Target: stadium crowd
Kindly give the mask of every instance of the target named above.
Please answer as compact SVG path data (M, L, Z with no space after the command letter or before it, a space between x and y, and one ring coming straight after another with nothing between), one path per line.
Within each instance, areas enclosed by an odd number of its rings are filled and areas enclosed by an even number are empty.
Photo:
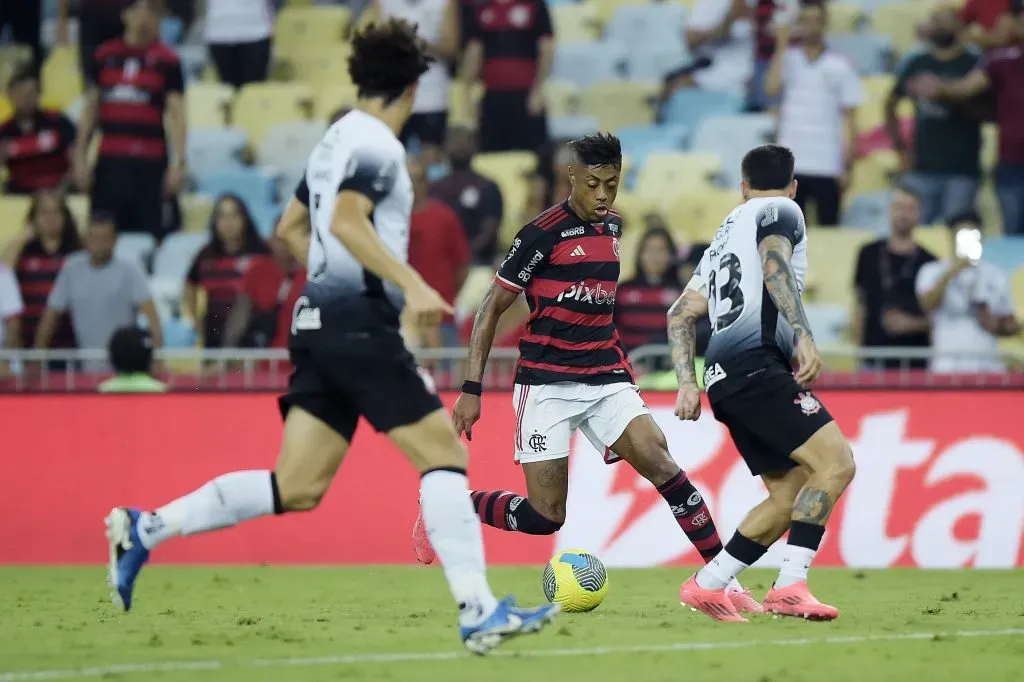
M421 81L412 118L404 133L415 194L409 261L458 311L435 329L410 331L409 343L427 348L464 345L475 310L518 226L568 193L566 140L599 128L621 137L627 163L617 205L626 222L615 320L627 349L666 342L665 316L726 213L739 203L739 157L750 147L775 138L796 153L800 203L811 227L811 271L805 293L818 343L942 351L929 362L939 372L1002 371L999 347L1021 345L1018 317L1024 302L1024 13L1021 0L971 0L958 4L918 0L694 0L649 3L632 0L376 0L345 3L254 0L53 0L10 4L0 11L0 85L0 151L4 193L0 198L0 335L4 349L120 348L131 359L126 374L145 373L153 347L257 348L286 347L291 311L306 275L271 233L316 140L357 98L346 69L347 36L364 21L397 16L414 22L439 59ZM498 345L513 346L529 311L521 300L517 314L504 317ZM926 367L927 357L911 353L863 361L867 366ZM117 332L141 323L149 334ZM0 375L30 369L1 365Z

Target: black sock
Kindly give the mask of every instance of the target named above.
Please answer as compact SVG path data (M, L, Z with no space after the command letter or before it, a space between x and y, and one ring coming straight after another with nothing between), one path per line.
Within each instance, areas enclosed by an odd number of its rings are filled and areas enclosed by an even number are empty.
M790 526L788 544L809 549L813 551L817 551L819 547L825 531L824 526L796 520L792 520Z
M723 548L713 519L702 497L683 471L679 471L676 475L657 488L669 505L677 522L706 563L711 561Z
M476 512L484 524L503 530L519 532L532 535L552 535L562 527L562 523L548 519L535 510L527 498L510 491L499 490L497 491L470 491L471 499Z
M725 550L729 555L748 566L752 565L762 558L769 548L758 543L750 539L736 531L725 547Z

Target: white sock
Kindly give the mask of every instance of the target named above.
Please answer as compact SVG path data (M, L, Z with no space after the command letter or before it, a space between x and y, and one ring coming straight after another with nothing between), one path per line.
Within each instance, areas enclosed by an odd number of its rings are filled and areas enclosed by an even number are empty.
M784 588L797 583L806 581L809 569L818 550L787 544L784 550L782 563L779 575L775 582L775 588Z
M423 475L420 488L422 511L428 537L441 562L452 594L460 609L460 623L469 626L479 623L492 613L498 604L486 579L483 543L479 520L472 507L465 474L449 470L432 470Z
M721 550L713 560L700 569L696 575L696 583L700 588L715 590L724 588L735 580L738 574L749 566L729 554L726 550Z
M274 513L274 500L271 472L264 470L231 472L212 480L193 492L175 500L151 513L142 513L138 527L141 542L148 549L152 549L165 540L178 535L189 535L233 526L243 521Z

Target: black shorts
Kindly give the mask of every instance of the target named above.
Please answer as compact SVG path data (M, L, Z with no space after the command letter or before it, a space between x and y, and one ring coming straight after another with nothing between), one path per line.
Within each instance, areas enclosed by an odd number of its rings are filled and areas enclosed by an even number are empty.
M415 423L443 406L439 398L429 390L419 373L414 359L406 348L397 328L371 320L349 318L350 325L334 315L323 315L321 329L293 332L290 347L290 356L293 367L288 393L278 399L283 419L291 407L299 407L321 420L347 440L352 440L359 417L363 417L379 432L387 432L395 428Z
M487 91L483 96L480 107L479 144L481 152L525 151L536 151L545 145L548 139L546 115L533 115L528 112L528 92Z
M417 139L420 144L443 146L446 136L448 114L447 110L442 112L415 113L411 115L401 133L402 144L408 145L412 139Z
M811 391L803 388L789 375L773 377L762 382L753 382L744 388L711 403L715 418L728 428L734 444L753 475L786 471L799 465L789 456L821 428L834 420L829 412Z
M174 218L167 213L171 204L164 198L164 180L167 166L159 162L149 162L126 159L100 158L95 167L90 199L91 210L107 213L114 219L119 232L139 232L152 234L158 241L173 228Z

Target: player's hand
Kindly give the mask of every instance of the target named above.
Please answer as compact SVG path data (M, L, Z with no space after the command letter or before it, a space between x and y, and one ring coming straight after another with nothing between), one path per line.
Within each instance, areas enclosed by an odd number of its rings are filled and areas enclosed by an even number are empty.
M819 352L813 339L810 335L805 333L800 336L796 348L796 358L798 365L794 378L801 386L808 387L817 379L822 367L822 362Z
M974 265L970 259L961 257L959 257L954 259L951 268L951 273L956 274Z
M701 411L701 405L700 390L696 384L682 384L679 388L674 413L680 420L691 420L695 421L700 417Z
M453 424L459 436L465 433L467 440L472 440L472 428L476 421L478 421L481 415L481 396L464 393L459 396L454 406L452 414Z
M438 325L445 314L454 314L454 309L432 288L421 279L417 277L417 283L405 290L406 308L411 318L418 327L423 328Z

